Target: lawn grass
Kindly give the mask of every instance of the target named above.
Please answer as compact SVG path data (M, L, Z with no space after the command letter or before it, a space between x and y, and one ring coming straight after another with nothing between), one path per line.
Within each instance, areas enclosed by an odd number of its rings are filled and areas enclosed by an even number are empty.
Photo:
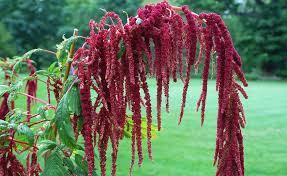
M150 162L147 158L146 146L144 146L145 152L145 157L144 162L141 168L135 166L134 171L134 176L205 176L214 175L216 169L212 165L215 142L217 107L217 92L214 91L215 83L212 79L209 83L209 89L207 101L206 119L203 127L200 127L200 113L195 113L195 104L200 94L201 84L201 80L191 80L191 86L189 91L186 110L182 124L179 127L177 124L181 101L182 83L172 83L170 87L170 113L166 113L163 105L163 129L153 141L153 154L154 160ZM249 82L249 86L247 89L249 96L249 100L243 100L247 118L247 126L243 131L245 138L245 167L247 176L287 176L287 82L257 82ZM117 175L122 176L128 175L130 164L130 139L124 139L120 145L118 160L118 171ZM153 105L155 105L156 85L154 80L150 78L149 83ZM46 96L44 85L40 85L38 96ZM25 99L20 99L21 106L24 106ZM153 112L154 118L156 111L154 107ZM110 160L108 164L110 168Z

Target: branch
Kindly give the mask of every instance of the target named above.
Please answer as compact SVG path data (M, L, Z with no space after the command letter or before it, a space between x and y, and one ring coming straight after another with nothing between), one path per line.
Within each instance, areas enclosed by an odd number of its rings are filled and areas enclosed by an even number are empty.
M75 47L76 40L74 40L71 45L70 50L68 56L67 66L66 71L64 77L64 82L63 80L64 84L68 78L70 72L72 61L71 62L70 58L73 58ZM74 29L73 37L74 36L75 38L78 34L78 29Z
M18 143L19 144L28 145L29 147L30 144L26 142L17 140L13 139L15 138L9 137L8 139L12 142ZM32 145L32 147L37 149L38 151L38 147L34 145Z
M53 108L51 109L56 109L56 107L50 104L46 101L38 98L25 93L19 92L18 93L18 94L23 95L27 97L29 97L35 100L48 106L49 107Z
M38 122L32 123L28 125L30 127L44 122L49 121L51 120L45 120L47 119L39 121Z

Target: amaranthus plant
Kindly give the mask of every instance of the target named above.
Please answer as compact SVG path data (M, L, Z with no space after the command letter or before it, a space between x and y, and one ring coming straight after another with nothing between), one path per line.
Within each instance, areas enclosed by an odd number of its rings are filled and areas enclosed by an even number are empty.
M216 54L216 89L218 93L218 109L216 142L214 162L217 166L216 176L244 176L244 166L243 137L240 129L246 126L245 116L239 93L247 99L247 95L243 88L236 80L247 86L242 67L241 59L234 46L228 29L219 15L212 13L195 14L187 6L177 7L172 6L166 2L139 7L136 17L129 17L125 25L115 12L107 12L98 23L92 20L89 22L90 33L87 37L79 36L76 29L72 37L66 38L58 45L56 52L39 49L31 50L22 56L11 59L3 59L0 64L4 74L5 85L1 85L1 93L2 99L0 115L1 125L0 175L60 175L96 175L99 171L102 176L106 175L107 149L111 143L112 175L116 175L119 146L121 139L125 136L131 139L131 160L130 175L137 155L139 167L143 161L142 141L146 138L148 149L149 158L152 159L152 150L151 139L155 134L155 127L159 132L162 126L161 121L162 100L165 96L165 109L169 112L169 84L170 80L176 81L180 80L184 82L181 105L178 123L182 121L192 70L198 71L199 65L203 64L202 75L202 91L197 104L197 109L201 108L201 126L204 122L207 92L212 56ZM34 63L30 58L34 52L44 52L58 59L45 70L36 70ZM148 76L155 77L157 84L157 101L156 106L157 112L157 124L153 125L151 98L147 81ZM47 97L37 97L37 83L45 83ZM22 109L17 107L17 97L27 97L27 109ZM15 156L23 152L26 156L26 162L20 162ZM98 172L95 167L95 155L99 155L100 164ZM21 70L26 67L29 72L29 76L23 76ZM76 49L75 42L83 44ZM32 108L35 103L39 106L37 110ZM146 112L141 112L143 106Z

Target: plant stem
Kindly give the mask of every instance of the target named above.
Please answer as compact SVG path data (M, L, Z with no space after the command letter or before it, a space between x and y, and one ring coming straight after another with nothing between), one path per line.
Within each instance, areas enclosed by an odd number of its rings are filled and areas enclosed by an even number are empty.
M10 137L8 139L13 142L25 145L31 145L28 143L23 141L15 140L14 138ZM38 147L34 145L32 147L37 149L38 151Z
M47 119L43 120L27 125L30 127L34 125L41 124L39 123L45 122L50 120L45 120Z
M74 40L71 45L70 50L68 55L68 59L66 65L67 63L67 66L66 71L64 77L64 82L63 80L64 84L68 78L70 71L72 62L73 61L69 59L73 58L75 47L76 40ZM73 37L74 35L74 37L78 36L78 29L74 29Z
M27 97L29 97L36 100L37 101L46 105L52 108L53 109L57 109L52 105L50 104L46 101L38 98L25 93L19 92L18 93L18 94L23 95Z
M18 93L18 94L26 96L36 100L37 101L44 104L50 104L44 100L38 98L25 93L19 92Z
M44 49L42 49L40 48L41 51L54 55L56 55L56 53L52 51Z

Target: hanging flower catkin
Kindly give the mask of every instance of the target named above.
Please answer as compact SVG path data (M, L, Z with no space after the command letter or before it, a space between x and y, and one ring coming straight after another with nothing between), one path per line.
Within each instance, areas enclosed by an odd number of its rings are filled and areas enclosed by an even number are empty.
M89 176L93 172L94 164L93 144L97 145L100 161L101 175L106 176L107 147L110 141L112 148L112 175L116 175L117 157L120 139L122 139L125 126L131 117L132 123L128 128L132 128L131 141L131 173L137 153L139 166L143 162L142 139L142 122L143 114L141 110L143 104L146 110L147 126L146 130L148 151L149 158L152 159L151 144L152 108L150 89L147 82L147 75L149 74L155 77L157 89L156 94L157 124L158 130L162 128L161 119L162 94L166 97L166 110L169 110L169 80L177 81L178 74L182 81L185 74L182 96L182 101L179 119L181 123L184 113L192 68L198 69L199 64L203 64L202 81L202 92L197 104L198 109L201 105L201 125L204 121L211 53L215 50L217 55L216 82L216 89L218 93L218 109L216 143L214 163L217 163L217 175L244 176L243 141L241 129L246 123L242 104L238 95L240 93L247 98L244 88L236 82L236 78L242 82L243 86L248 86L243 72L241 59L233 45L231 37L223 21L219 15L212 13L195 14L185 6L176 8L165 2L144 6L138 9L137 16L129 18L127 23L123 24L118 15L113 12L107 12L99 24L91 20L89 24L90 28L90 34L87 38L85 44L74 54L73 65L76 69L76 73L80 80L80 89L82 108L82 115L84 119L84 124L82 132L85 141L86 155L88 162ZM97 94L93 104L90 89L94 90ZM184 11L184 17L178 14L177 10ZM199 53L196 53L198 43L200 47ZM203 55L204 55L204 63L200 63ZM183 65L186 62L187 66L185 71ZM186 61L182 55L186 54ZM110 24L107 19L111 19ZM131 107L131 111L126 110Z
M34 99L30 97L30 96L35 97L36 97L37 87L37 79L30 79L32 80L28 80L26 84L26 90L29 96L30 95L28 98L27 96L27 113L28 113L27 117L27 121L29 122L31 117L31 102L32 104ZM28 69L30 72L30 76L33 76L35 74L36 70L36 69L33 64L33 61L29 59L25 62L27 62Z

